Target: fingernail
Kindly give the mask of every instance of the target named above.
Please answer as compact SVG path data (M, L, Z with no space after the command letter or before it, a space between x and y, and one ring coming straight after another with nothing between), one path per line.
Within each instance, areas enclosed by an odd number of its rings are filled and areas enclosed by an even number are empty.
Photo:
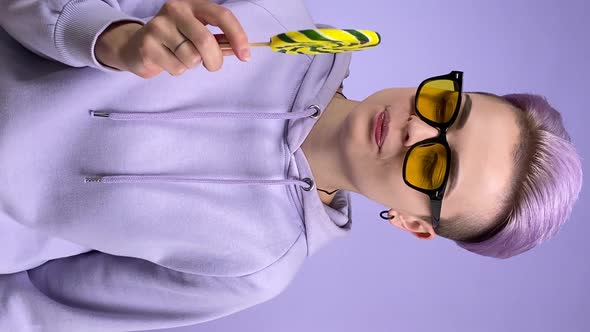
M244 49L240 50L241 59L245 59L245 61L249 61L251 57L249 49Z

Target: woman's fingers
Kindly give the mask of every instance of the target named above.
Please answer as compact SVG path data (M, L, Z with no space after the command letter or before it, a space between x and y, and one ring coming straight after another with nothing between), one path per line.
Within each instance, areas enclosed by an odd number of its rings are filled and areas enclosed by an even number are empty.
M174 53L179 60L185 64L186 68L190 68L199 54L204 64L209 71L214 71L219 69L223 61L222 53L212 33L192 14L193 10L191 3L194 7L195 4L184 1L169 1L162 8L163 14L170 22L173 28L169 30L166 36L162 36L162 40L166 47L172 51L177 50ZM176 49L180 42L185 38L189 39ZM191 2L200 3L202 0L194 1Z
M156 16L131 35L118 53L124 68L144 78L149 78L158 74L162 69L174 76L180 75L188 69L196 68L202 63L206 69L212 72L220 69L223 63L223 56L235 55L244 62L248 60L238 50L245 49L250 50L246 34L241 25L231 11L208 0L169 0L162 7ZM211 24L221 28L224 33L213 35L205 25ZM231 49L221 50L219 43L230 43Z
M147 61L145 62L156 64L166 71L171 75L175 76L180 74L190 67L186 62L190 58L192 45L183 45L188 43L183 43L176 53L172 52L176 46L171 44L176 43L178 44L181 40L174 42L170 40L179 38L179 32L174 33L174 22L170 22L166 16L155 16L144 28L146 31L141 45L140 52ZM193 53L198 55L193 46Z
M195 16L203 21L218 27L223 31L223 35L226 41L228 41L234 53L243 61L247 61L249 57L250 45L246 33L238 20L232 12L228 9L208 1L205 1L204 7L208 9L201 12L194 12Z
M230 44L234 54L238 55L242 61L247 61L238 51L242 49L249 49L249 45L247 36L241 25L233 13L228 9L207 0L191 0L190 11L184 10L182 5L177 5L175 9L171 10L171 15L177 18L177 24L178 30L190 40L196 48L202 58L203 64L209 71L215 71L219 69L223 62L223 53L219 45L218 40L204 25L209 24L219 27L223 32L224 37Z

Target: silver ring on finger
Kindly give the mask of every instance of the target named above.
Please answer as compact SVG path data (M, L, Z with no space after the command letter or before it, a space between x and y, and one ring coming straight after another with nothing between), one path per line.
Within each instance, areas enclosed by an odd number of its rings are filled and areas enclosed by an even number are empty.
M184 43L189 40L189 39L185 37L183 41L178 44L174 50L173 53L175 53L180 46Z

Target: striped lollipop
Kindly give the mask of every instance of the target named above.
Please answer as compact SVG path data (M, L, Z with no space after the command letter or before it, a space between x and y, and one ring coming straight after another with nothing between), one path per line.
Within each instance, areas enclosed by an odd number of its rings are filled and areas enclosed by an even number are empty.
M251 47L270 46L272 51L288 54L310 54L339 53L363 50L377 46L381 40L380 35L376 32L369 30L343 29L309 29L305 30L291 31L272 36L270 42L249 43ZM228 43L220 43L221 50L232 48Z

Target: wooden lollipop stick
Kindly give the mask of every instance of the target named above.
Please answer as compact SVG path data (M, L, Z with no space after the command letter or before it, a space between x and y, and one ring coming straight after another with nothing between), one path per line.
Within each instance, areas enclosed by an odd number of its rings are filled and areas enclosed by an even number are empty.
M255 43L249 43L249 46L252 47L257 47L270 46L270 42L257 42ZM232 48L229 43L219 43L221 50L231 50Z

